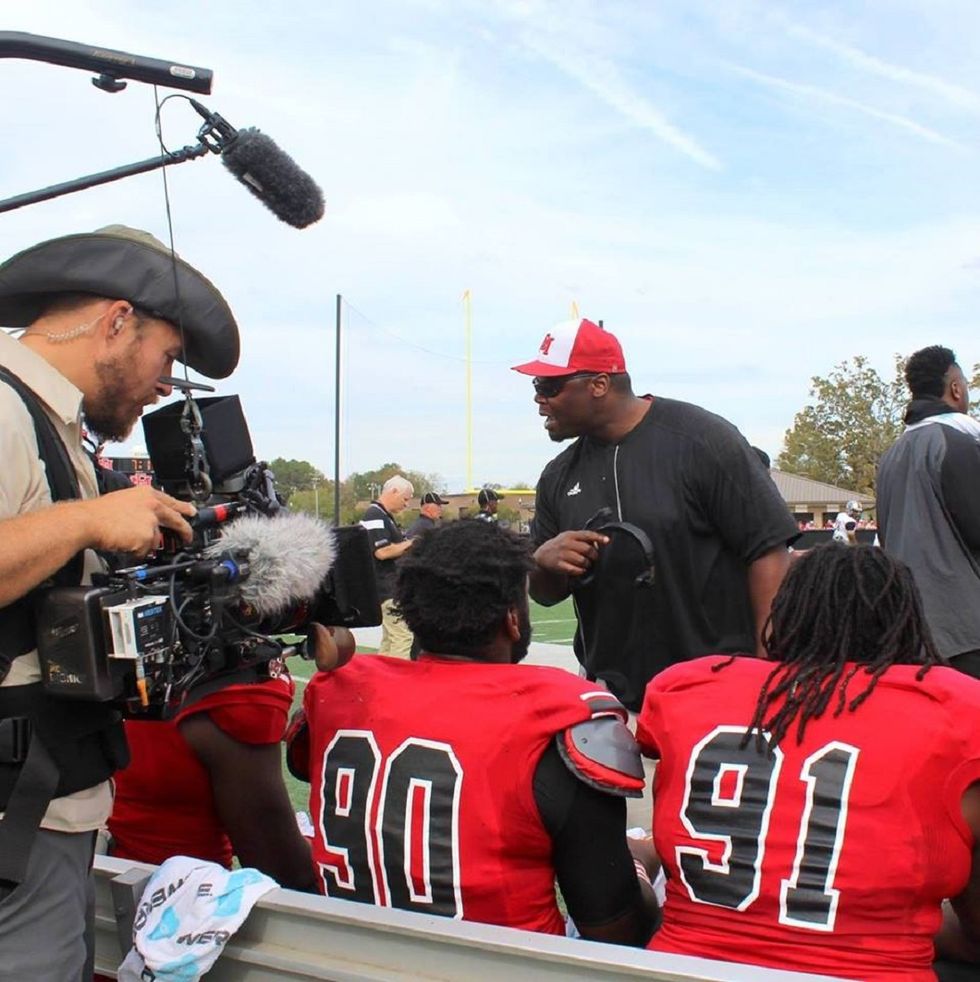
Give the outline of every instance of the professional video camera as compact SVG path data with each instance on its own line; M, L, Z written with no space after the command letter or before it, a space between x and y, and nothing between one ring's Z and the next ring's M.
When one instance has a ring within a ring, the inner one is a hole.
M191 545L167 536L163 547L147 562L93 577L92 586L56 587L46 592L38 610L38 646L45 687L52 694L78 700L119 702L133 715L167 715L191 688L251 670L259 676L275 673L284 656L305 648L302 636L311 622L352 627L378 625L381 617L368 534L360 525L333 529L309 516L288 512L275 489L273 473L256 459L238 396L192 398L191 388L207 388L168 378L185 391L185 402L167 405L144 418L143 425L156 483L170 494L198 505Z

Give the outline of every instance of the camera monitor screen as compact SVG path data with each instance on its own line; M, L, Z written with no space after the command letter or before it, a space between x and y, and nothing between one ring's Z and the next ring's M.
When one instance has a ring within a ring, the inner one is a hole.
M226 479L241 472L255 462L252 444L238 395L229 395L194 399L201 414L203 426L201 436L212 482L217 485ZM181 417L186 403L179 401L167 405L143 417L143 426L147 448L157 481L164 486L186 482L188 478L188 438L181 428Z

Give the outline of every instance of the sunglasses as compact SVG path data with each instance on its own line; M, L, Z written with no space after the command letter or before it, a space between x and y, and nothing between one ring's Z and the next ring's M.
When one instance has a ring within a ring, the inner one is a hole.
M599 373L591 372L580 372L561 376L533 377L532 382L536 395L545 398L553 398L559 395L569 381L582 378L594 378Z

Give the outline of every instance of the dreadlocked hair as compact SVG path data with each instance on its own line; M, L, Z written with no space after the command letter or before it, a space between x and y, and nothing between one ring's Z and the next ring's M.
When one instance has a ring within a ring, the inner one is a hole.
M936 648L923 614L919 597L909 567L874 546L831 544L813 548L793 565L774 599L763 642L769 659L780 662L763 684L745 743L753 732L760 752L765 748L764 731L771 735L770 749L781 741L795 721L797 743L802 742L808 720L820 718L833 699L833 716L857 709L870 695L878 680L891 665L922 665L915 678L921 680L930 667L947 663ZM857 694L849 694L849 686L859 673L868 681Z
M495 637L509 610L526 603L527 577L534 565L525 539L493 523L461 520L424 532L415 542L414 546L398 560L394 600L398 610L424 650L478 658Z

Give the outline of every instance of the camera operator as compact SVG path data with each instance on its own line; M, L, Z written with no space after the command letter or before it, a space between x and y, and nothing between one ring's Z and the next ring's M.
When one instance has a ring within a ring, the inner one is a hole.
M25 329L19 340L0 334L0 668L0 864L0 979L66 980L90 976L91 955L86 943L86 914L91 915L90 869L96 832L109 815L112 801L110 774L126 763L127 753L118 713L108 705L56 699L45 695L34 637L32 595L45 585L83 583L100 564L94 550L145 555L158 546L163 528L189 542L194 507L148 487L125 489L100 499L95 469L82 444L82 421L98 439L123 440L145 408L171 392L162 381L178 358L208 377L225 378L237 366L238 328L225 300L209 281L147 233L113 225L94 233L65 236L29 248L0 265L0 325Z

